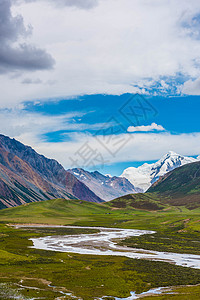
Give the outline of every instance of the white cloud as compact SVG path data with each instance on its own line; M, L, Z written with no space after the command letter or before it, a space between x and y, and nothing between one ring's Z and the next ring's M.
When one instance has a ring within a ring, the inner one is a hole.
M81 116L82 117L91 111L83 112L75 112L59 115L47 115L31 112L25 111L23 106L19 105L19 106L13 109L4 109L0 110L0 125L1 131L0 133L19 140L24 143L36 146L37 144L46 143L46 138L42 135L59 131L63 131L62 135L63 139L67 139L68 135L72 141L72 142L82 136L81 131L94 130L96 131L100 129L104 126L105 127L104 123L91 124L81 123ZM75 118L79 118L80 122L78 124L75 120ZM111 123L107 123L108 127L112 125Z
M6 134L19 140L25 144L32 146L36 151L50 158L53 158L57 160L66 168L80 166L72 164L71 159L78 159L78 164L83 167L83 160L75 153L79 150L83 150L83 146L87 143L92 150L96 150L96 153L101 155L103 161L106 165L121 162L126 162L152 160L157 160L171 149L176 152L181 154L190 156L195 155L199 155L200 143L200 133L196 133L175 135L166 132L158 133L149 133L121 134L114 139L115 148L109 144L113 137L114 136L106 136L108 137L99 136L98 140L94 137L92 135L76 131L76 132L70 134L70 140L63 142L46 142L46 140L41 139L41 133L46 133L47 129L54 130L61 130L70 127L70 121L73 117L73 115L69 115L61 117L42 117L34 114L20 115L16 113L16 115L12 114L13 118L9 117L9 114L0 114L1 119L3 116L2 124L6 124L2 128L1 133ZM93 162L86 161L87 166L98 165L97 160ZM122 140L127 140L126 145L118 148ZM76 124L71 124L71 130L72 129L77 129ZM111 152L119 148L119 152L115 155ZM102 125L97 123L96 128L100 127ZM87 126L83 124L82 128ZM113 150L110 152L107 150L109 149ZM119 144L115 143L119 140Z
M200 95L200 77L195 80L189 80L184 83L182 87L181 91L183 94L192 95Z
M133 139L130 139L127 145L121 148L118 155L112 156L102 145L98 143L96 139L91 136L83 135L83 134L74 136L74 141L57 143L42 143L38 141L32 144L37 151L49 157L57 159L61 163L67 168L76 167L76 165L73 165L70 158L76 159L80 156L75 155L76 151L82 148L86 141L93 150L97 149L102 156L106 164L111 164L121 162L146 161L155 160L159 159L171 149L177 153L189 156L198 155L200 147L200 133L187 134L173 135L169 133L145 133L143 134L135 134ZM124 135L119 137L124 139ZM82 161L78 159L78 163Z
M37 1L19 5L13 8L13 15L22 14L25 25L31 24L33 28L33 34L29 39L32 44L36 44L48 51L56 61L55 69L51 71L38 71L34 72L34 78L39 78L43 82L51 81L56 83L47 88L45 84L38 84L22 85L20 76L14 79L6 75L0 77L1 83L0 92L2 96L0 107L11 106L21 101L53 97L61 97L81 94L102 93L119 94L125 92L145 91L145 87L162 77L175 76L179 73L196 78L200 75L200 70L197 63L200 51L200 40L191 35L188 28L192 17L200 13L200 2L195 0L187 1L176 0L172 1L164 0L160 1L156 0L147 1L143 0L102 0L92 9L81 9L68 6L57 9L47 1ZM28 72L23 72L24 77L32 79ZM166 81L162 81L162 88L167 88ZM141 88L136 88L139 83ZM80 4L84 2L76 1Z
M81 117L81 113L75 112L70 114L59 116L50 116L33 113L29 113L23 110L18 109L12 110L0 110L1 129L1 133L17 139L27 145L31 146L40 153L50 158L55 158L67 168L73 167L70 158L77 158L75 154L87 141L91 148L101 154L105 163L110 164L119 162L134 161L157 160L163 155L171 149L178 153L191 156L194 155L199 155L200 143L200 133L195 133L174 135L167 132L151 133L153 132L135 133L128 133L115 136L114 142L115 146L111 145L113 136L98 136L98 140L90 134L84 133L78 130L86 130L91 128L91 125L85 124L77 124L73 121L74 117ZM67 130L75 130L70 135L70 140L63 142L48 142L40 136L51 131ZM101 128L102 124L93 124L92 128L97 129ZM124 146L119 147L121 141L128 141ZM119 148L117 155L111 153ZM110 153L107 149L112 150Z
M158 131L165 131L164 127L162 125L158 125L155 123L150 124L152 125L143 126L145 125L139 126L129 126L127 130L129 132L136 132L140 131L143 132Z
M0 110L0 121L1 133L18 139L27 144L31 144L35 141L41 142L41 136L49 132L54 132L67 129L70 130L77 130L77 126L73 120L74 117L81 117L84 113L75 112L56 116L39 114L25 111L23 107L19 107L14 109L4 110Z

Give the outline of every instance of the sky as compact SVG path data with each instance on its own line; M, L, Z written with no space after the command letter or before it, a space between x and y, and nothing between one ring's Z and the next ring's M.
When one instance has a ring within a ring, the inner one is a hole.
M0 0L0 132L33 147L38 152L48 157L56 159L66 168L82 167L88 170L98 170L105 174L120 175L126 167L138 166L145 162L153 162L159 159L170 150L181 154L195 157L200 154L200 124L199 120L200 104L200 2L192 0L77 0Z

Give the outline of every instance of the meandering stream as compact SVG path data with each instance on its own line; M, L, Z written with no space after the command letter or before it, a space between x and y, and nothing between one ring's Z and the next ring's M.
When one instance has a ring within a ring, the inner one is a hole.
M16 228L26 227L31 228L35 227L46 228L44 227L52 228L54 227L92 229L98 230L98 233L57 236L49 236L38 238L31 238L33 245L32 247L38 249L65 252L69 252L79 254L123 256L130 258L137 259L144 259L156 261L161 261L175 264L181 266L200 269L200 255L187 254L151 251L116 245L121 240L129 237L155 233L154 231L127 229L113 228L91 227L65 226L39 225L17 225ZM151 295L168 294L172 293L170 287L158 287L137 295L135 292L131 292L128 298L109 297L105 296L101 298L96 298L96 300L112 299L119 300L133 300L141 298ZM70 294L62 293L76 299L80 298Z
M181 266L193 268L200 269L200 255L187 254L164 252L153 251L141 249L138 249L122 246L117 245L117 242L128 237L134 236L138 236L146 234L152 234L156 232L152 231L142 230L127 229L113 228L91 227L63 226L54 226L55 227L80 228L91 229L91 228L100 230L98 233L90 234L67 235L63 236L50 236L38 238L32 238L33 246L34 248L53 251L68 252L79 254L101 255L105 255L124 256L129 258L138 259L146 259L150 260L167 262L175 264ZM19 226L20 227L54 227L52 226L34 225L35 226L26 225L28 226L23 225Z

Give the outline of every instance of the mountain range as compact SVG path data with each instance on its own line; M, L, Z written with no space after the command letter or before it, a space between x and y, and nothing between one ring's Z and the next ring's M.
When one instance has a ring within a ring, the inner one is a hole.
M90 190L94 191L97 196L106 201L109 201L118 197L123 196L128 194L139 193L143 191L139 188L135 188L133 184L127 179L123 177L115 177L117 176L112 177L108 175L104 175L97 171L93 172L89 172L84 170L80 168L75 168L67 171L74 175L77 179L89 187Z
M156 162L152 164L145 163L137 168L133 167L128 167L130 168L125 169L120 177L122 177L126 178L134 185L135 189L139 188L143 192L147 191L150 186L160 178L169 172L181 166L191 163L199 161L199 157L196 159L192 157L186 157L178 154L172 151L169 151L169 152Z
M198 158L185 157L170 151L162 158L157 162L153 164L145 164L137 168L131 167L125 170L120 177L100 174L98 171L90 172L78 168L69 170L65 170L63 166L53 159L46 158L46 157L37 153L34 149L4 135L0 135L0 209L38 201L42 201L56 198L73 199L77 199L100 203L100 202L107 201L127 195L145 192L153 183L152 189L157 193L157 188L156 181L159 185L162 180L164 174L167 178L172 170L184 165L198 162ZM165 193L167 196L167 187Z
M40 201L56 198L75 199L79 199L94 202L100 202L104 201L100 198L83 183L70 173L65 170L56 160L46 158L45 156L39 154L29 146L26 146L19 142L3 135L0 135L0 208L5 208L19 205L31 202Z

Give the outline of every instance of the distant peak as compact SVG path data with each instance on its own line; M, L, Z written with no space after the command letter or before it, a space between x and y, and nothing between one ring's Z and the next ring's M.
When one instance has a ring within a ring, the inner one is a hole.
M105 174L106 177L112 178L111 174Z
M80 172L85 171L81 168L74 168L72 169L68 169L68 171L76 172Z
M173 151L168 151L167 155L170 156L178 156L180 155L175 152Z
M97 171L91 172L91 173L99 175L99 174L104 176L104 175L100 173L100 172L96 170Z

